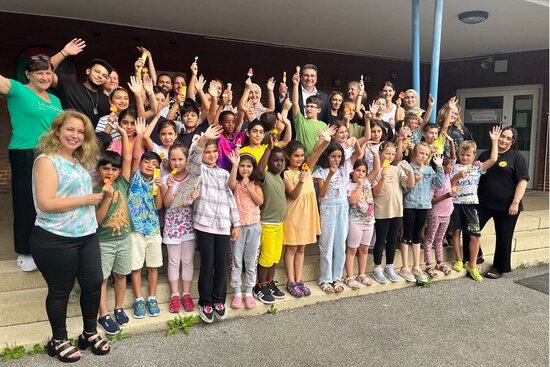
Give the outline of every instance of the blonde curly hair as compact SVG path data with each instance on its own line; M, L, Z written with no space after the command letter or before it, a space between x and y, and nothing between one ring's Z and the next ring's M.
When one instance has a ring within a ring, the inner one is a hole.
M79 112L72 110L66 110L56 117L55 117L50 126L49 130L44 133L41 137L37 147L37 151L42 154L51 155L58 154L61 148L61 145L58 136L58 132L67 120L71 118L81 120L84 126L84 139L81 145L75 150L74 155L83 166L93 168L98 160L100 155L100 151L96 139L94 128L90 119L85 115Z

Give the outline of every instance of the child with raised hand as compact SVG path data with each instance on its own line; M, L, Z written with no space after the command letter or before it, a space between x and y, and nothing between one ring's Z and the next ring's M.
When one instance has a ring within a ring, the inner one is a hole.
M274 146L276 139L271 134L270 141L258 165L257 171L258 179L263 189L264 201L260 209L261 230L260 245L260 252L258 260L257 283L253 290L255 298L265 304L273 304L275 300L284 298L285 294L278 288L274 279L276 266L281 258L283 246L283 221L286 211L285 185L280 173L284 170L285 158L283 150L278 146Z
M326 294L343 292L344 288L341 278L345 260L345 242L348 230L348 213L349 209L346 192L347 174L344 168L345 159L344 150L338 142L331 142L320 157L319 167L312 176L319 188L319 205L321 232L318 243L320 251L320 262L321 272L318 284Z
M483 279L477 268L477 259L481 233L476 206L479 202L477 191L481 175L485 173L498 159L498 140L501 131L501 127L495 126L489 134L492 144L490 158L479 165L474 164L476 154L477 146L475 142L470 140L463 141L459 146L458 163L453 167L451 183L452 187L456 187L456 192L453 198L454 209L450 220L449 229L452 231L453 247L457 258L452 268L456 271L461 271L464 267L475 281L482 281ZM464 236L469 234L470 240L469 244L470 256L469 263L463 264L462 254L460 248L460 236L462 230Z
M168 156L169 147L177 140L177 126L173 121L162 118L160 114L161 110L159 110L147 127L143 137L143 143L147 150L157 153L162 158L161 171L161 177L166 176L171 171ZM155 144L150 136L156 127L158 137L162 145ZM162 122L158 122L162 119Z
M309 296L312 292L303 284L302 279L305 245L316 243L317 237L321 232L319 215L312 175L312 170L321 154L330 142L331 136L327 130L318 129L319 138L312 153L306 160L305 155L306 147L298 141L291 141L286 148L286 156L289 162L289 167L284 173L284 181L287 198L287 211L283 223L284 230L283 235L283 242L286 247L284 256L285 262L285 270L287 278L287 290L295 297ZM333 134L336 128L331 128Z
M196 236L201 259L201 263L198 283L199 293L199 315L205 323L213 323L214 317L224 320L227 316L225 305L227 289L226 280L226 275L229 253L229 240L235 241L239 236L240 230L240 221L234 196L228 185L229 173L217 166L218 154L216 139L222 134L223 130L219 125L211 125L205 132L191 147L189 161L189 166L192 177L200 176L199 195L195 201L193 213L193 226L196 232Z
M374 249L374 263L373 278L378 282L382 284L387 282L386 276L393 282L397 282L399 279L395 273L393 266L396 244L399 235L399 231L402 224L403 210L403 188L412 188L415 183L414 173L412 167L405 161L400 162L399 166L391 165L395 158L396 148L394 144L390 142L385 142L380 147L380 159L382 162L382 169L377 178L378 181L372 191L374 196L375 208L375 217L376 221L375 226L376 239ZM386 252L386 263L385 270L381 268L383 250L385 248Z
M128 109L121 111L118 117L118 126L126 131L130 145L130 155L133 156L134 151L133 147L135 144L137 138L136 129L136 123L138 116L135 110L128 108ZM112 150L120 154L122 153L122 145L121 140L113 140L111 147L111 151ZM114 124L108 124L104 131L109 133L113 128ZM141 148L138 153L137 160L143 153L143 148Z
M334 141L339 144L343 148L344 152L344 164L347 175L353 170L353 165L356 160L363 157L364 153L364 145L367 141L367 138L364 136L358 139L355 137L349 137L349 133L348 128L344 124L339 121L338 120L328 126L336 126L337 129L334 135Z
M128 200L130 212L134 227L132 235L132 284L135 298L134 307L134 318L143 318L148 314L153 317L161 314L156 297L158 278L158 268L162 266L162 254L161 245L162 241L160 229L158 210L162 208L162 196L159 189L163 185L160 175L155 175L155 171L161 165L161 157L155 152L145 152L140 158L139 153L142 149L142 141L146 128L144 118L138 118L135 127L137 137L133 148L134 152L132 158L132 176L129 189ZM148 298L146 302L142 296L141 281L141 271L145 263L147 268L148 288Z
M123 309L123 304L126 286L126 275L130 274L132 269L132 245L130 235L132 231L132 222L130 218L127 198L128 194L131 165L130 149L126 131L118 126L114 126L121 137L123 152L122 157L118 153L110 151L104 151L101 158L96 167L98 179L94 181L93 193L104 193L103 198L96 207L96 216L99 226L97 230L101 254L103 277L100 302L98 323L108 335L113 335L119 332L122 326L126 325L129 321L128 317ZM111 318L108 312L106 302L107 280L113 272L115 301L114 313L115 321Z
M240 235L232 244L232 254L231 285L234 291L231 308L236 309L242 308L241 277L243 271L242 266L244 261L246 274L244 304L247 309L255 308L255 303L253 295L253 288L256 284L257 276L257 261L259 250L261 228L260 221L260 207L264 201L263 191L257 179L256 169L257 167L255 158L247 153L239 155L237 151L233 151L229 157L233 163L228 183L229 188L233 190L241 224Z
M126 89L122 87L117 87L111 91L111 94L109 95L110 109L111 113L100 118L96 127L95 131L98 132L106 131L105 129L109 126L108 122L115 124L118 122L118 117L121 111L126 110L129 106L129 97L128 93ZM113 140L120 140L121 137L117 130L109 127L109 132Z
M403 233L400 247L402 259L402 267L399 273L405 280L412 282L427 283L428 279L424 272L420 269L420 247L421 233L426 221L428 210L432 208L431 199L432 187L441 188L444 186L444 174L442 166L442 158L438 154L434 154L433 161L436 166L435 172L431 166L425 164L430 154L430 148L426 142L419 142L414 148L412 152L410 165L413 169L415 182L414 186L409 188L405 192L403 199ZM409 267L409 259L408 252L409 246L412 246L413 256L413 264L412 273Z
M265 136L264 124L259 120L255 119L250 122L247 129L246 134L248 138L248 144L239 149L241 154L246 153L252 155L258 163L268 146L268 144L261 144ZM291 134L292 134L290 122L286 116L288 110L283 110L281 113L277 114L277 124L281 122L285 125L284 132L285 130L283 141L277 141L275 137L274 143L283 149L286 147L291 138ZM269 114L273 112L265 112Z
M305 104L306 116L304 116L300 110L299 101L300 95L299 91L300 75L299 73L294 73L292 80L293 84L292 103L292 109L295 127L296 139L304 145L304 151L305 157L309 157L312 153L317 140L318 129L327 130L327 125L323 122L316 119L321 111L323 101L317 96L311 96L307 98Z
M178 313L182 304L185 312L191 312L195 308L190 292L193 273L193 261L196 242L193 227L192 205L198 194L199 178L190 176L188 166L188 150L181 142L176 142L169 147L168 156L171 172L161 178L164 184L161 188L163 203L166 210L163 232L163 243L167 246L168 256L168 267L167 271L171 294L169 304L169 312ZM181 265L181 278L183 286L181 300L179 291L180 267Z
M454 208L452 198L455 193L451 187L451 175L455 161L455 150L453 140L447 135L444 136L449 140L451 156L443 158L443 168L445 175L445 185L441 188L432 187L432 209L429 210L426 225L426 230L424 242L424 259L427 273L433 278L438 276L437 269L446 275L450 274L451 270L443 261L443 241L449 224L450 218ZM435 250L436 266L432 265L432 246Z
M346 276L345 283L352 289L359 289L359 282L368 286L372 284L372 279L366 275L366 271L368 251L374 232L375 215L374 210L374 199L372 193L372 184L380 172L380 162L378 152L369 143L368 147L372 151L374 159L374 166L372 171L367 174L368 165L366 161L362 159L356 160L347 187L347 194L349 205L349 221L348 234L346 242L346 258L345 262ZM358 258L358 277L354 278L354 262L356 254Z

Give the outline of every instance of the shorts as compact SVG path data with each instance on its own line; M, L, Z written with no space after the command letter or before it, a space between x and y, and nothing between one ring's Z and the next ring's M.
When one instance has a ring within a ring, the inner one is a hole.
M258 263L260 266L267 268L279 263L282 254L283 242L283 223L276 224L270 223L261 223L260 249L260 253Z
M454 204L454 209L451 215L448 229L449 231L462 230L463 232L475 237L480 237L481 233L478 212L477 214L476 204Z
M346 242L347 247L355 249L362 245L369 247L372 238L374 233L374 224L354 223L350 222L348 234Z
M99 242L100 247L103 279L107 279L112 272L119 274L126 275L130 274L132 267L132 240L130 234L126 238L110 240L112 241Z
M135 232L131 233L132 247L132 270L138 270L142 268L144 264L148 267L153 268L157 268L163 266L161 245L162 243L162 239L160 234L148 236Z

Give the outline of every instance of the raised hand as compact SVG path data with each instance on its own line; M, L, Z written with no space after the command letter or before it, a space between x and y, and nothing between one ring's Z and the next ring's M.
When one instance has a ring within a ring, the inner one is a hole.
M222 99L225 107L226 106L231 106L232 104L232 90L231 90L226 94L222 94Z
M196 62L193 62L190 67L190 70L193 76L197 76L198 74L198 66Z
M434 154L432 160L437 167L441 167L443 163L443 157L439 154Z
M500 136L502 130L500 126L496 125L498 126L494 126L491 132L489 133L491 141L493 142L497 142Z
M376 101L373 101L372 104L369 105L369 111L372 115L374 118L377 114L379 109L377 105L376 106Z
M208 94L212 95L212 97L217 98L219 95L217 87L217 82L213 80L209 82Z
M64 57L70 56L74 56L78 54L83 51L86 46L86 45L85 41L79 38L74 38L65 45L62 50L62 55L66 56Z
M143 81L142 83L143 87L148 95L153 94L153 87L154 89L152 78L149 76L147 75L143 77Z
M298 85L300 81L300 75L299 73L295 73L292 78L293 85Z
M135 125L136 135L141 136L139 135L143 136L146 130L146 122L144 118L140 117L139 116L136 120Z
M285 98L284 102L283 100L282 110L290 110L292 107L292 103L289 98Z
M135 94L140 94L142 89L142 83L141 79L134 76L132 76L130 77L130 81L128 84L129 89Z
M196 80L195 78L195 87L197 91L201 91L202 93L205 84L206 82L203 76L204 75L200 75Z
M223 128L219 125L217 124L213 124L208 127L203 136L205 138L208 140L214 140L218 138L223 132ZM137 124L136 127L137 129Z
M136 48L143 54L145 53L150 59L152 56L151 52L144 47L142 46L138 46Z
M451 110L458 110L457 105L458 101L456 97L457 96L454 96L450 98L448 102L448 105Z
M279 86L279 98L284 98L286 95L288 91L288 86L284 83L280 83Z
M428 106L429 106L433 107L435 103L434 97L430 94L429 93L428 102Z
M275 84L275 80L274 77L272 77L268 79L267 84L267 90L269 91L273 91L274 89Z
M229 157L230 160L233 166L238 165L240 161L240 157L239 155L238 148L236 148L230 152Z

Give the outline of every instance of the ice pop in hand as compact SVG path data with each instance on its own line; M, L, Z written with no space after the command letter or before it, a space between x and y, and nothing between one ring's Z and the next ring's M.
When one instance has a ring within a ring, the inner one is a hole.
M399 98L403 99L405 97L405 93L402 91L401 91L398 96Z
M391 163L390 160L386 159L385 159L383 163L382 167L386 169L390 167Z
M107 178L106 177L103 181L104 185L102 189L102 191L107 191L111 185L111 180Z
M235 144L237 148L238 146L239 150L242 144L241 138L240 137L238 138L237 139L235 143Z
M198 59L198 56L195 56L194 61L194 63L197 63Z
M307 162L304 162L301 166L301 170L303 171L307 171L309 170L309 166L308 166Z
M165 157L165 153L164 152L160 152L159 155L161 159L164 159Z
M154 180L158 177L159 177L161 172L160 168L155 168L154 171L153 176L153 180ZM158 185L153 182L152 192L153 196L156 196L158 193Z
M227 91L231 91L232 85L232 83L227 83Z
M283 74L282 81L283 79L283 84L286 84L286 71L284 71Z
M300 74L301 69L300 66L296 66L296 73L299 74Z
M251 78L253 75L253 68L249 68L248 73L247 71L247 76Z
M110 110L111 112L116 114L118 111L118 109L116 105L112 104L110 106Z
M141 59L143 63L145 63L147 59L148 55L148 53L144 51L141 56Z
M178 168L174 168L171 172L170 174L173 176L174 175L178 173Z

